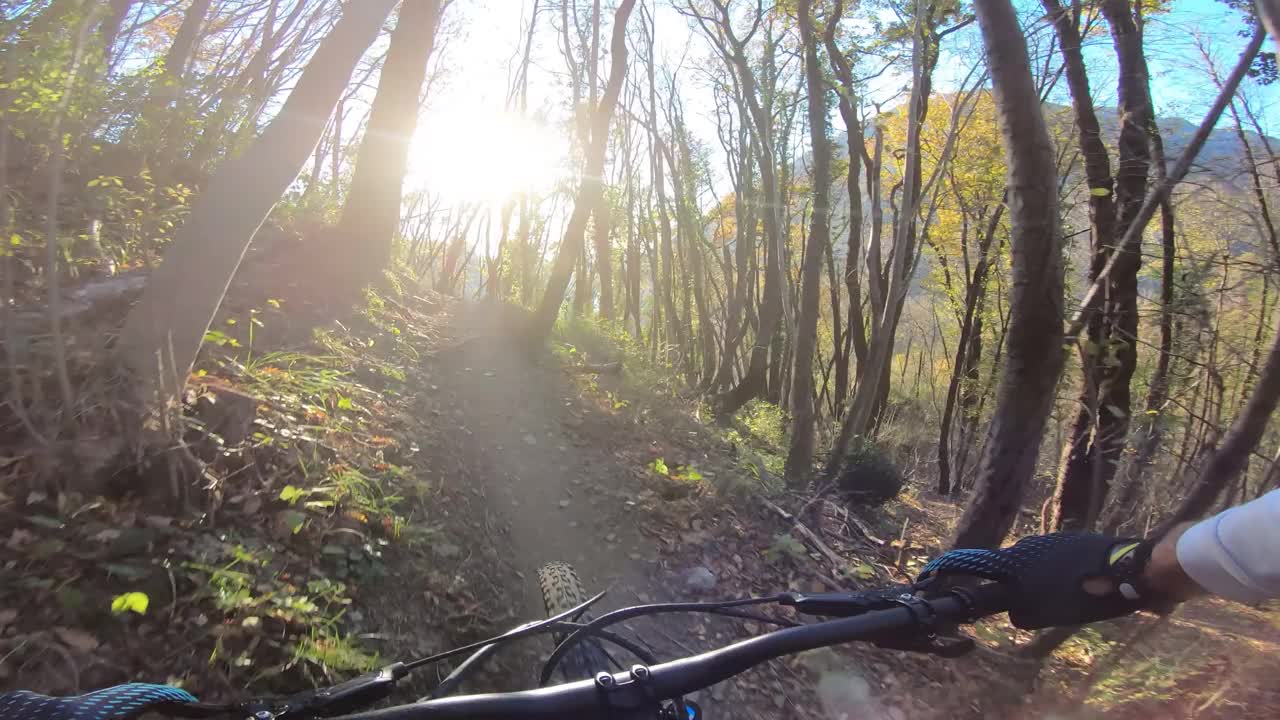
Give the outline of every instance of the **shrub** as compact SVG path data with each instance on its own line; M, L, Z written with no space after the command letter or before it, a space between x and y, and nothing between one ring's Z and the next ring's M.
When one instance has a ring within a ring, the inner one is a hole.
M873 441L862 437L855 437L851 441L835 477L836 484L841 494L854 503L879 504L894 498L903 487L902 473L885 451Z

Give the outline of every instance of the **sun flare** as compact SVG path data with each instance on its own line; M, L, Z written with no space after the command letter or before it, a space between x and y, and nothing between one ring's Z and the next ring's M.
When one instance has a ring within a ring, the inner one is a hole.
M567 151L563 138L549 125L529 116L489 109L452 107L424 116L415 137L407 184L408 190L427 189L454 203L482 203L499 204L522 192L548 191L564 174Z

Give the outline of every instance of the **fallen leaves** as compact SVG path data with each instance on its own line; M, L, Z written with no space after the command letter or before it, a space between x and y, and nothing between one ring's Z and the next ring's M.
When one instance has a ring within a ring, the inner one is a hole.
M84 653L92 652L100 646L99 640L94 636L84 631L72 628L62 627L54 627L53 632L59 641L71 649Z

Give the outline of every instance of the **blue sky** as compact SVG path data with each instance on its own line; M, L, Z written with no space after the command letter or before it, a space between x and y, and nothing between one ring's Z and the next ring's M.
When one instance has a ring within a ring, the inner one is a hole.
M477 165L472 147L491 144L495 136L506 135L484 123L454 122L460 118L488 117L501 112L505 101L508 65L523 34L522 14L511 10L532 5L511 0L476 0L468 5L451 7L451 37L437 61L448 70L434 90L422 126L413 169L414 181L440 187L459 186L459 176ZM1206 44L1226 75L1247 40L1238 33L1245 26L1239 14L1216 0L1171 0L1168 12L1147 18L1146 46L1157 115L1181 117L1196 125L1216 93L1195 43L1198 37ZM655 2L659 53L672 65L684 61L681 77L687 119L692 130L716 151L708 92L701 84L695 66L711 60L707 44L665 0ZM530 90L531 112L546 112L554 121L564 118L563 66L549 15L542 16ZM935 76L935 90L945 92L953 88L983 50L976 25L948 37ZM1116 71L1111 39L1103 23L1084 48L1097 105L1115 107ZM1247 92L1270 134L1280 134L1280 106L1275 102L1278 89L1263 88L1247 80ZM1030 28L1032 52L1047 50L1048 26L1035 22L1042 12L1039 0L1015 0ZM900 73L883 76L868 96L894 104L903 98L907 78ZM1066 104L1070 100L1063 80L1050 100ZM560 164L549 156L566 152L559 146L542 162ZM834 129L843 130L837 113L832 115ZM631 21L639 26L639 14ZM637 63L632 72L643 71Z

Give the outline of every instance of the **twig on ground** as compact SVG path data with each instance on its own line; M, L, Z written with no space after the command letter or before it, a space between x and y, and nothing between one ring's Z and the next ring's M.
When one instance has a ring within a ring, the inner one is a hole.
M886 541L874 535L864 521L857 517L854 513L850 512L848 518L868 540L879 546L884 546Z
M764 505L792 524L793 528L812 545L815 549L832 563L833 568L838 569L842 568L847 562L836 553L811 530L790 513L767 499L760 498ZM826 576L822 576L822 579L837 587L842 589L841 584Z
M906 550L907 544L905 539L909 523L909 517L904 519L899 539L899 546L894 565L899 573L905 572L904 563L906 555Z
M612 362L600 363L586 363L568 368L570 372L581 374L615 374L620 373L622 366L621 360Z

